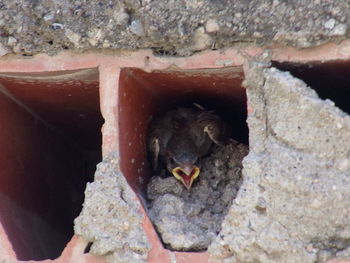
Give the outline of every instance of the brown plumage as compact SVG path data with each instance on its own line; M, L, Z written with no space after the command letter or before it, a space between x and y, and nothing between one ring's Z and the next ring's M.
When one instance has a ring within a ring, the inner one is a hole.
M195 103L196 107L188 108L182 107L172 110L157 118L150 125L148 137L148 149L153 168L156 171L161 164L165 165L168 171L184 184L189 190L193 182L198 176L200 171L200 162L202 157L208 154L213 143L221 144L226 140L227 134L227 127L220 117L212 111L208 111Z

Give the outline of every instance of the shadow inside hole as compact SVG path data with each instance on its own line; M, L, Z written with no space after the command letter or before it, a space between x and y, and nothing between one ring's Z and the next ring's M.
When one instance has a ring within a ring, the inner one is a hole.
M62 72L14 74L0 74L0 118L4 124L0 133L0 161L2 170L0 176L0 219L18 260L36 260L53 259L58 257L73 235L73 221L81 211L86 183L92 181L96 164L101 161L101 146L102 140L100 131L103 120L99 110L99 91L98 72L95 68L90 70Z
M331 99L339 108L348 113L350 113L350 105L348 102L348 98L350 82L350 66L349 62L339 61L329 61L331 62L296 63L274 62L271 65L283 71L288 71L294 76L304 81L309 86L317 92L321 99Z
M93 244L93 242L89 242L85 248L83 253L86 254L90 252L91 248L91 247Z

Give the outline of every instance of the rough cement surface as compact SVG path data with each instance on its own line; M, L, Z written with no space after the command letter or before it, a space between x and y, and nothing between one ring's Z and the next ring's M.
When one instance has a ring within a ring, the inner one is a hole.
M330 40L346 38L350 24L349 1L345 0L332 1L318 0L294 1L268 0L261 1L257 0L246 1L242 0L231 1L227 0L196 0L192 1L180 0L125 0L119 1L77 0L73 1L57 0L0 0L0 55L11 53L30 55L41 53L54 54L65 49L82 51L89 49L128 49L151 48L161 55L165 54L185 56L204 49L229 47L238 42L264 44L276 43L283 44L288 44L300 47L307 47L324 43Z
M157 176L153 176L147 188L147 196L151 201L149 204L149 216L167 247L174 250L197 251L206 249L219 232L221 228L221 223L238 191L241 181L242 158L248 154L248 147L232 140L232 142L225 146L215 146L211 155L203 159L201 173L189 192L174 176L164 178Z
M301 81L292 77L289 73L281 72L273 68L267 69L260 65L254 65L246 70L246 82L249 112L248 121L250 132L250 152L243 162L243 182L239 192L223 223L222 230L216 239L209 248L209 253L223 262L268 263L277 262L301 262L306 263L323 262L332 257L349 258L350 234L350 191L350 117L336 107L331 101L319 99L316 93Z
M140 204L136 201L137 197L128 185L125 179L119 171L118 165L119 157L116 155L108 158L98 165L95 175L95 181L92 183L88 183L85 193L85 200L83 209L80 215L75 221L75 233L81 236L86 240L93 243L89 253L100 256L105 256L108 263L127 263L132 262L139 263L146 262L147 255L151 245L149 244L141 224L143 216L140 212Z

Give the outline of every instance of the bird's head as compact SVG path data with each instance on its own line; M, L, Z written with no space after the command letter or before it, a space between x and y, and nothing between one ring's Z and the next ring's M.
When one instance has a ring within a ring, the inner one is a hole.
M189 136L187 130L180 130L176 135L171 138L168 144L167 151L168 157L167 166L168 170L172 173L177 180L181 181L189 191L195 179L199 176L200 170L199 166L200 160L200 156L198 152L198 149L191 136Z
M188 190L190 189L195 179L199 176L200 170L200 168L196 165L197 163L197 159L198 159L197 155L194 155L187 152L182 152L181 155L174 155L172 159L173 163L173 167L171 171L175 178L182 182L187 189Z

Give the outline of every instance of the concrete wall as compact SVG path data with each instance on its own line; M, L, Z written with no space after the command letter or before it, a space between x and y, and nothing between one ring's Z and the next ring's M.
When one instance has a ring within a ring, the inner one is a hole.
M42 55L27 59L9 56L0 61L0 71L5 75L12 73L38 74L50 72L80 70L98 67L99 75L99 92L101 112L104 119L102 134L103 141L101 147L105 159L115 152L119 156L113 160L116 165L112 166L117 176L127 178L133 188L124 182L122 185L133 198L128 197L126 203L133 202L132 213L140 213L139 221L137 226L141 228L151 246L144 259L149 262L214 262L207 252L195 253L171 252L163 247L142 205L139 189L135 184L135 171L124 164L131 155L125 148L129 147L129 139L132 143L136 138L122 134L129 123L133 105L139 106L140 100L123 100L124 92L133 92L137 95L144 91L128 90L136 87L135 80L127 81L125 69L137 68L146 72L175 70L182 71L213 69L225 71L228 66L242 72L243 66L251 60L307 63L340 60L346 61L350 59L350 43L345 41L339 44L329 44L321 47L299 50L291 48L270 49L269 52L261 48L237 48L224 51L207 51L187 58L159 57L153 56L151 51L138 51L133 53L107 54L92 53L84 54L63 53L52 57ZM70 150L61 151L61 147L72 147L69 143L62 143L63 137L53 140L56 136L39 121L34 121L33 115L5 96L1 95L4 102L0 104L1 123L7 126L0 134L3 145L7 145L2 158L8 162L7 167L13 169L1 176L0 180L5 180L1 185L3 199L2 208L5 213L1 213L1 221L2 229L0 241L0 258L7 262L16 262L29 259L42 259L46 256L23 258L24 254L37 253L48 250L26 249L27 242L34 243L35 237L31 232L32 226L24 230L16 228L12 218L29 225L42 219L22 220L22 217L35 219L37 215L49 222L42 211L50 208L48 196L53 196L62 207L50 214L54 218L49 227L66 223L61 220L55 221L55 215L70 205L65 194L63 197L65 178L70 176L72 169L66 164L75 158L68 154ZM86 236L74 236L64 249L55 262L103 262L103 257L107 255L93 247L90 253L84 253L89 241L95 242L99 232L91 236L89 232ZM58 182L53 183L54 191L41 185L52 177L34 169L42 168L41 162L44 157L49 160L55 159L54 164L48 165L54 172L67 177L55 177ZM241 86L242 74L236 74L231 81L238 83L237 90L230 92L240 98L237 103L240 108L244 107L241 93L245 90ZM20 157L23 164L30 169L31 177L26 173L17 174L19 166L15 157L5 159L5 154ZM84 212L90 216L89 203L95 193L91 191L88 195ZM31 240L21 244L11 236L20 237L22 234ZM148 92L152 92L154 83L145 77L137 80L148 82ZM89 190L99 185L103 186L103 180L97 178L90 186ZM120 249L126 249L131 240L126 239L117 241L122 244ZM37 149L38 155L34 156L30 154L31 147ZM34 176L38 176L40 184L28 179ZM123 192L115 200L112 194L110 201L122 200ZM10 206L16 213L13 217L8 212ZM23 184L24 191L18 191L16 187ZM130 111L126 117L121 117L125 110ZM254 134L250 134L250 140L258 139ZM82 126L81 133L86 133L88 129ZM147 111L145 111L140 119L147 117ZM118 262L114 257L108 262ZM25 123L29 123L24 130L22 127ZM59 228L55 228L56 232L62 233ZM58 143L57 152L53 150ZM20 146L13 147L18 141ZM32 195L24 196L29 191ZM24 185L25 179L30 182ZM117 183L116 191L120 190ZM164 76L163 81L169 81ZM130 208L126 205L126 212ZM24 208L30 212L23 212ZM106 209L107 216L111 216ZM102 122L93 122L98 125ZM151 104L149 112L153 109ZM59 155L64 151L64 156ZM170 78L175 74L170 74Z

